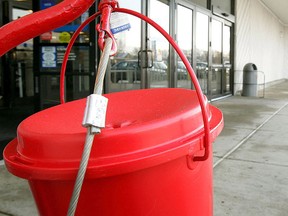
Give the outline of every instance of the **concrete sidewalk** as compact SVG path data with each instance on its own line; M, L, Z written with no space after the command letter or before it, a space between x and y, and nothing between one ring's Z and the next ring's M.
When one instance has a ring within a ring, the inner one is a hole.
M214 144L214 215L217 216L229 215L234 216L253 216L257 215L266 216L288 216L288 210L288 121L288 82L284 82L266 89L265 98L229 97L228 99L212 103L221 109L224 114L225 128Z
M215 106L220 108L224 115L225 126L223 131L214 143L214 216L222 216L226 215L237 216L253 216L257 215L266 216L284 216L288 215L288 130L288 82L283 82L266 89L265 98L255 98L235 96L212 103ZM13 176L7 172L2 162L0 162L0 216L30 216L37 215L36 207L26 181Z

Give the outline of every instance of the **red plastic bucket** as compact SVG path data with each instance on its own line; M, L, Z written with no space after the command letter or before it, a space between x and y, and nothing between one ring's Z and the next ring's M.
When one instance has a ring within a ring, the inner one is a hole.
M203 155L204 147L204 133L202 116L196 92L192 90L170 89L148 89L114 93L105 95L109 100L106 123L106 128L102 130L101 134L95 136L92 150L84 182L75 215L99 215L103 216L122 215L184 216L212 215L213 207L212 168L212 154L204 161L193 161L194 156ZM81 126L86 100L82 99L54 107L35 114L26 119L19 125L17 138L8 144L4 151L4 160L9 171L15 175L28 180L41 216L61 216L66 215L82 153L86 134L86 129ZM206 99L205 105L208 112L211 131L211 142L217 137L223 127L223 120L222 113L216 108L208 104ZM212 142L209 146L212 153Z

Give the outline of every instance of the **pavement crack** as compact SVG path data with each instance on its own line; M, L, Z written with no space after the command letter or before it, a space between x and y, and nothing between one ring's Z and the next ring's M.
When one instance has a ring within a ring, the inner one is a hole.
M0 210L0 214L7 216L15 216L15 215L8 213L4 212Z
M226 159L239 148L245 143L256 133L268 122L275 116L283 109L287 106L288 106L288 102L287 102L275 112L264 121L255 129L242 140L235 146L216 162L213 164L213 168L215 168L217 166Z
M282 164L270 162L262 161L249 160L245 159L233 158L226 158L226 160L235 161L239 161L252 163L259 164L274 166L283 167L288 167L288 164ZM221 157L218 156L216 157L221 159Z

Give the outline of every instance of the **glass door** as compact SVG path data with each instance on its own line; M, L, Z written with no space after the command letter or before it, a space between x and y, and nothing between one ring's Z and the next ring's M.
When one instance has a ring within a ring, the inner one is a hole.
M34 96L34 86L33 63L33 40L31 39L21 44L14 49L15 65L14 63L15 82L16 86L15 90L15 96L21 98L29 97ZM12 10L12 19L15 20L19 18L28 14L32 13L32 10L22 9L17 8L13 7Z
M177 28L177 40L178 44L182 50L192 66L193 64L193 57L192 53L193 47L193 10L190 8L179 4L178 6L177 4L177 20L176 24ZM177 87L191 89L192 85L190 77L188 74L185 66L181 59L177 55L176 71L177 83Z
M212 99L218 96L227 94L231 93L231 73L232 69L231 62L231 25L226 25L223 21L214 19L212 21L212 41L212 69L209 75L210 83L210 92Z
M123 20L127 20L131 27L128 31L123 31L118 33L114 33L114 38L115 36L117 42L118 48L116 55L110 58L110 66L108 69L106 76L106 92L116 92L129 90L136 89L140 89L142 80L142 69L138 60L138 55L141 48L141 20L138 18L127 14L119 13L117 16ZM118 0L121 7L130 9L141 13L141 0Z
M113 57L111 59L110 69L107 74L106 79L107 92L112 92L143 88L157 88L174 86L174 80L170 79L175 76L174 69L177 67L176 71L178 72L179 86L182 87L191 88L191 83L189 78L187 78L187 73L183 63L179 60L177 64L171 64L170 60L171 58L170 53L169 44L165 37L160 34L155 28L145 24L141 26L141 20L132 16L127 15L132 28L128 32L123 32L113 35L116 37L118 46L118 53ZM170 9L169 2L164 0L151 0L145 3L141 1L130 0L128 1L120 0L119 3L121 7L125 7L139 12L146 11L146 7L148 7L148 13L147 15L169 33L170 29ZM191 32L187 37L186 28L184 25L179 26L179 30L181 37L179 40L189 60L191 60L192 50L192 10L184 7L180 6L180 10L190 15L189 28ZM143 54L148 54L148 62L142 63ZM178 12L181 16L181 23L185 22L185 16L183 16L182 12ZM187 40L191 41L187 45ZM174 68L172 72L171 68Z
M225 94L230 93L232 92L232 88L230 84L232 79L232 74L231 76L232 71L231 52L231 26L229 25L224 25L223 30L223 68L224 72L223 77L223 93Z
M220 95L222 92L222 75L223 71L222 50L222 32L223 34L222 26L222 22L214 19L212 21L212 41L211 39L212 45L212 70L210 74L209 73L210 87L210 93L212 97L216 95Z
M72 36L81 23L83 23L93 12L86 11L78 18L72 22L66 25L53 30L53 31L43 33L39 37L34 39L34 51L38 59L34 59L35 73L35 91L39 96L39 109L44 109L56 105L60 103L59 91L60 83L60 72L67 46L70 41ZM67 63L65 82L65 96L66 102L85 97L91 92L92 86L91 82L95 73L94 56L92 52L93 47L89 44L93 44L95 39L93 36L95 30L89 26L86 26L82 31L76 40L70 53ZM42 2L38 7L44 10ZM55 2L51 2L51 6L55 5Z
M169 78L168 73L169 43L158 31L146 24L141 25L141 21L139 18L126 14L124 15L127 17L122 19L128 19L131 27L129 31L125 31L115 34L114 35L116 39L118 47L118 51L115 56L110 58L110 67L107 72L106 77L106 92L116 92L144 88L168 87ZM128 8L138 12L145 13L147 5L149 8L149 14L148 16L164 28L169 33L169 5L160 1L152 0L147 4L139 0L120 0L119 3L123 8ZM142 61L147 53L148 61Z
M169 87L169 78L168 74L169 68L169 44L167 40L155 29L152 26L149 30L148 39L149 37L148 46L152 50L153 56L153 63L152 67L147 69L147 75L148 87L152 88L163 87ZM150 15L149 13L150 18L160 25L165 31L169 33L169 6L166 2L157 0L151 0L150 3Z
M29 40L14 48L1 57L0 70L0 107L2 106L6 107L15 105L22 104L33 101L34 91L33 63L33 40ZM1 13L0 26L17 19L28 14L32 13L32 5L19 2L7 1L2 1L0 9Z
M197 12L196 15L196 72L199 83L204 94L208 95L208 80L209 58L209 16L201 12Z
M167 0L150 0L146 1L134 0L119 0L119 4L123 7L128 8L146 14L174 37L182 50L193 67L201 87L204 94L211 98L219 97L224 94L231 93L231 87L230 83L231 75L231 28L232 24L227 24L225 20L213 16L210 11L204 9L190 2L182 0L177 0L175 5ZM110 65L106 78L106 92L113 92L144 88L176 87L189 89L193 88L190 78L183 63L171 48L168 42L157 30L133 16L127 15L131 26L130 30L114 34L117 40L118 48L117 54L111 58ZM149 62L142 61L147 53L149 53Z

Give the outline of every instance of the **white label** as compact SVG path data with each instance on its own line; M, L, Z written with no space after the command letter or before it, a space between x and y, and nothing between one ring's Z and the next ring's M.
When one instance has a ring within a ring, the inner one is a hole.
M114 13L111 14L110 21L110 28L112 33L115 34L123 31L128 30L132 27L131 26L129 22L128 16L126 14L114 12Z
M52 46L53 47L42 47L42 67L47 68L52 67L56 67L56 48Z

